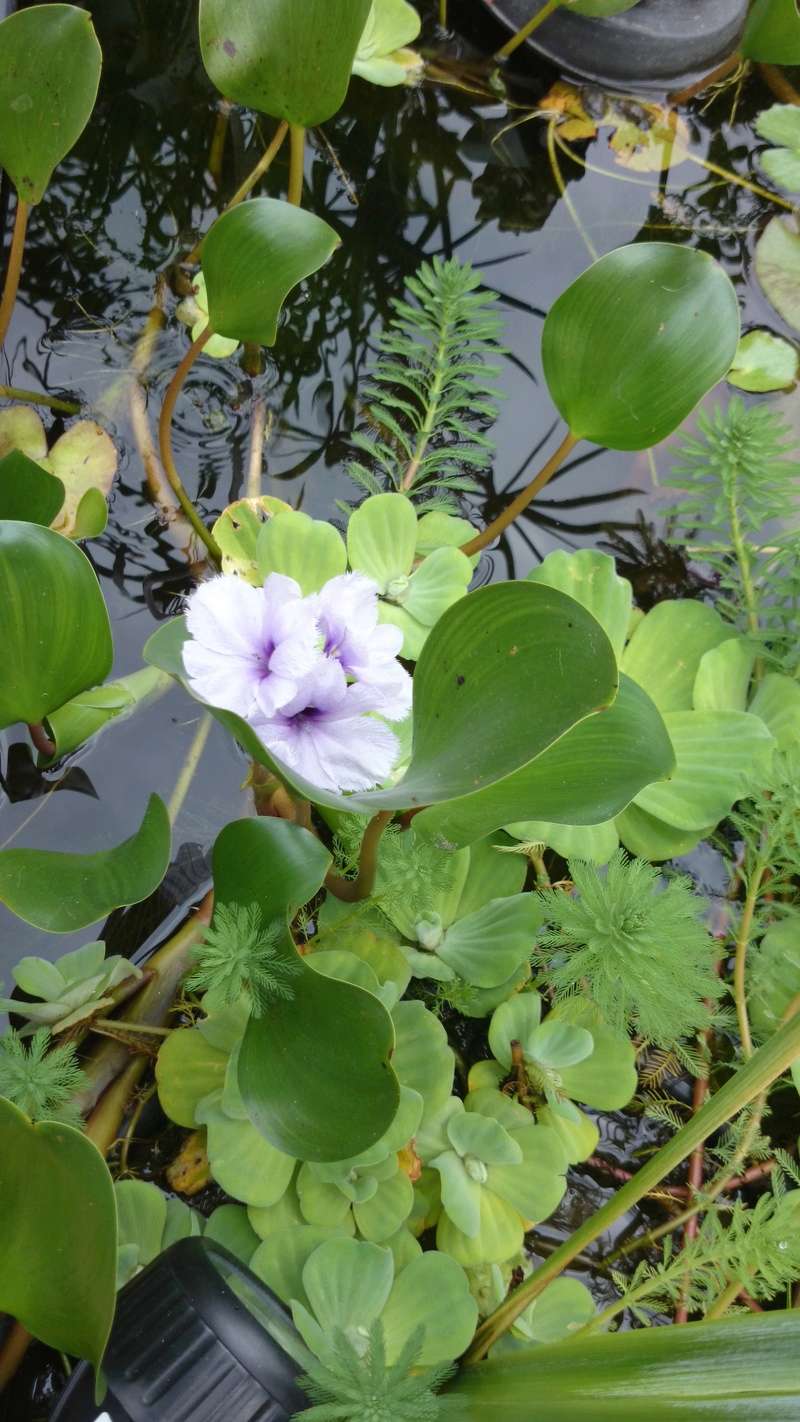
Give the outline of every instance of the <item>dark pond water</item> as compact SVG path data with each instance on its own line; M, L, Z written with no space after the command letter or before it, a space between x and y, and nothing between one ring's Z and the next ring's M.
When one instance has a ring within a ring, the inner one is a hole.
M177 408L175 441L178 464L206 519L243 492L253 399L265 395L272 421L262 488L320 517L355 492L343 471L362 378L390 304L424 257L455 255L474 264L497 293L505 321L502 409L495 430L497 458L474 510L491 517L561 437L540 373L540 323L554 298L591 260L574 211L599 254L627 241L657 238L699 245L723 260L743 299L745 325L782 326L747 274L753 244L773 207L688 161L660 182L653 173L622 182L604 134L581 150L601 173L563 162L568 200L561 199L547 156L544 123L536 118L501 135L514 113L475 80L471 61L496 49L501 34L474 1L450 2L463 34L438 35L429 3L423 48L438 59L443 78L414 90L380 90L354 80L346 106L308 151L308 204L342 234L341 250L289 306L278 344L255 381L233 362L199 361ZM107 532L86 547L101 578L114 626L117 675L137 669L143 644L160 620L176 611L189 584L186 559L152 511L130 420L130 358L154 296L155 278L192 245L259 156L273 126L232 113L220 192L206 170L218 108L196 52L194 0L117 0L92 8L106 59L100 102L88 129L33 215L20 297L0 380L73 398L104 423L118 444L120 463ZM151 789L169 798L197 729L198 708L174 691L130 721L119 724L52 775L38 775L19 729L0 733L0 845L89 851L117 843L137 827ZM616 546L641 602L696 591L681 561L658 545L658 476L669 469L669 450L629 456L581 446L541 500L479 568L479 580L523 574L553 547ZM216 724L174 829L174 870L151 904L114 917L104 933L115 951L132 951L204 873L202 855L224 822L249 809L244 762ZM693 151L757 179L751 119L772 97L753 77L734 98L733 90L688 116ZM105 931L103 925L58 939L42 935L0 910L0 981L23 952L54 956ZM168 294L168 319L145 380L151 423L187 340ZM533 109L558 75L527 55L508 77L514 102ZM605 1188L576 1172L575 1185L549 1231L571 1228L602 1196ZM644 1143L612 1122L604 1151L622 1161ZM701 880L715 885L714 858L701 854L694 863ZM285 159L270 173L268 192L285 192ZM62 426L44 413L54 436Z

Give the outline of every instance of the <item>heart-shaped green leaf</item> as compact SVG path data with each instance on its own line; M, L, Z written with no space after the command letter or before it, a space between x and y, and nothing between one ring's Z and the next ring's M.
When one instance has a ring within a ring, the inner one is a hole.
M0 523L0 643L5 664L0 682L0 728L20 721L35 724L79 693L103 681L111 666L113 650L108 615L96 575L81 550L51 530L29 523L11 520Z
M800 14L795 0L754 0L750 7L739 51L744 58L761 62L784 65L800 64Z
M241 341L272 346L276 340L278 318L287 295L299 282L325 264L341 240L327 223L304 209L270 198L257 198L241 204L224 213L213 224L203 242L202 257L206 281L210 323L216 333Z
M225 97L259 111L305 127L313 127L326 121L339 109L345 97L356 50L370 11L370 0L284 0L201 0L199 14L200 39L203 62L213 83Z
M103 918L114 908L140 902L158 887L169 864L171 833L166 807L158 795L151 795L140 827L132 837L113 848L87 854L15 848L0 851L0 899L19 917L49 932L64 933L75 931Z
M102 57L90 16L85 9L67 4L39 4L10 15L0 24L0 166L6 169L21 199L31 204L39 203L44 194L53 170L74 145L91 115L98 89Z
M18 520L48 527L59 512L64 502L64 486L60 479L51 474L19 450L13 449L0 460L0 520Z
M99 1151L78 1129L47 1120L34 1125L12 1104L0 1097L0 1310L8 1313L48 1346L88 1360L98 1369L109 1333L115 1308L117 1216L111 1177Z
M418 37L421 26L420 16L408 0L372 0L369 15L360 39L353 65L353 73L372 83L388 87L405 82L410 70L422 69L422 60L406 47Z
M379 1000L363 989L316 972L301 959L292 980L293 997L272 1003L261 1017L250 1019L241 1048L238 1069L239 1088L254 1125L279 1151L307 1160L340 1160L361 1153L382 1136L396 1113L400 1089L388 1059L395 1043L391 1020ZM312 834L284 821L272 818L235 821L224 829L215 841L213 862L216 904L241 907L257 906L264 924L280 926L279 949L297 962L297 953L287 925L298 909L318 892L331 858Z
M666 243L648 242L619 248L600 258L561 294L546 317L542 337L542 361L550 394L573 435L614 449L633 450L651 447L671 433L715 384L724 377L732 364L739 336L739 310L735 291L723 268L708 255L696 249Z
M587 717L569 730L532 763L485 791L451 804L433 805L414 818L415 832L458 845L470 843L488 830L518 819L521 810L535 806L544 817L556 823L595 825L618 814L642 789L664 779L672 770L676 760L665 722L647 694L623 673L615 702L600 714Z

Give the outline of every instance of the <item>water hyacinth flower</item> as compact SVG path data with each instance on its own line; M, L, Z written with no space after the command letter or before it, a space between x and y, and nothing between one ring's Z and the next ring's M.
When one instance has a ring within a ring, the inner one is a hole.
M200 585L190 597L186 612L187 627L192 639L183 646L183 662L192 691L210 704L234 712L252 724L257 717L267 718L296 697L301 681L319 661L318 630L313 611L304 601L295 580L273 573L260 590L234 577L218 577Z
M369 578L353 574L334 577L317 593L304 598L295 579L273 572L259 589L233 577L217 577L201 585L189 599L186 620L191 639L184 644L183 659L190 688L200 699L238 714L250 724L267 747L290 768L319 787L332 791L369 789L386 779L398 759L400 743L386 722L404 719L411 705L411 679L396 659L400 641L396 629L378 624L377 589Z
M383 705L374 709L383 709L389 720L401 720L411 708L411 678L397 660L403 644L403 633L399 628L378 623L378 588L371 579L357 571L332 577L311 600L324 640L324 655L337 661L346 675L373 688Z

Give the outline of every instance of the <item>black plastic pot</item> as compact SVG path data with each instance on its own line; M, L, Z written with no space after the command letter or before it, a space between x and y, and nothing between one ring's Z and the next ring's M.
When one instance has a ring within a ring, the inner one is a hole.
M240 1262L218 1244L198 1237L179 1240L120 1291L112 1333L102 1367L109 1389L101 1407L94 1403L94 1373L86 1363L76 1368L50 1422L93 1422L105 1413L114 1422L275 1422L286 1422L309 1403L296 1381L300 1368L293 1355L300 1341L282 1303Z
M591 19L566 10L556 10L526 43L561 69L611 86L645 86L665 88L688 81L710 70L732 53L741 34L747 10L747 0L642 0L632 9L609 19ZM545 0L483 0L490 12L513 34L541 8Z

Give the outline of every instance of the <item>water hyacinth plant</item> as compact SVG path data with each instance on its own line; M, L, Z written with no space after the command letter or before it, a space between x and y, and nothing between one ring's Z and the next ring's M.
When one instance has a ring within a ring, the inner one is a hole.
M135 205L161 267L141 332L118 294L107 312L72 274L76 196L117 150L97 137L119 94L105 89L93 120L101 53L87 13L69 5L31 4L0 23L0 160L17 192L0 321L10 373L89 338L124 348L126 371L91 403L0 386L0 783L10 827L0 835L0 900L16 950L0 1045L0 1391L30 1387L18 1368L34 1338L52 1382L69 1358L107 1369L111 1415L125 1308L173 1250L213 1243L236 1260L242 1300L259 1279L285 1307L279 1347L313 1422L419 1422L456 1412L468 1422L620 1417L795 1416L798 1285L796 1091L800 1085L798 555L793 434L776 409L798 366L790 333L762 328L709 246L717 229L671 218L671 169L695 161L734 199L791 208L798 157L796 107L772 61L798 26L782 0L753 4L732 65L762 61L780 100L756 121L766 149L746 179L700 155L680 90L664 106L554 85L534 107L487 50L485 66L454 53L447 35L458 0L432 14L398 0L186 0L201 82L192 121L213 124L208 151L182 119L173 164L192 178L186 210L175 173L156 204ZM491 291L449 226L428 223L429 193L486 196L493 164L538 202L541 176L523 142L528 121L547 126L535 157L588 251L556 293L509 264ZM593 459L604 448L680 495L645 541L646 579L632 538L577 549L593 528L568 522L585 494L551 483L563 473L606 490ZM613 132L606 159L658 194L658 214L618 246L585 228L559 164L567 157L605 181L590 148L603 124ZM152 107L160 178L194 59L170 11L163 46L181 65L152 84L150 45L131 45L137 113ZM792 332L793 219L764 215L754 261L767 296ZM646 16L632 0L546 3L499 53L505 61L560 7L578 27ZM110 208L96 231L90 192L80 242L138 295ZM377 212L401 234L381 244L375 307L357 244ZM505 392L526 453L515 476L489 437ZM457 96L454 146L426 170L448 89ZM43 319L42 250L56 329L22 326ZM125 45L95 16L111 69ZM65 246L61 291L52 234ZM21 259L32 209L30 266Z

